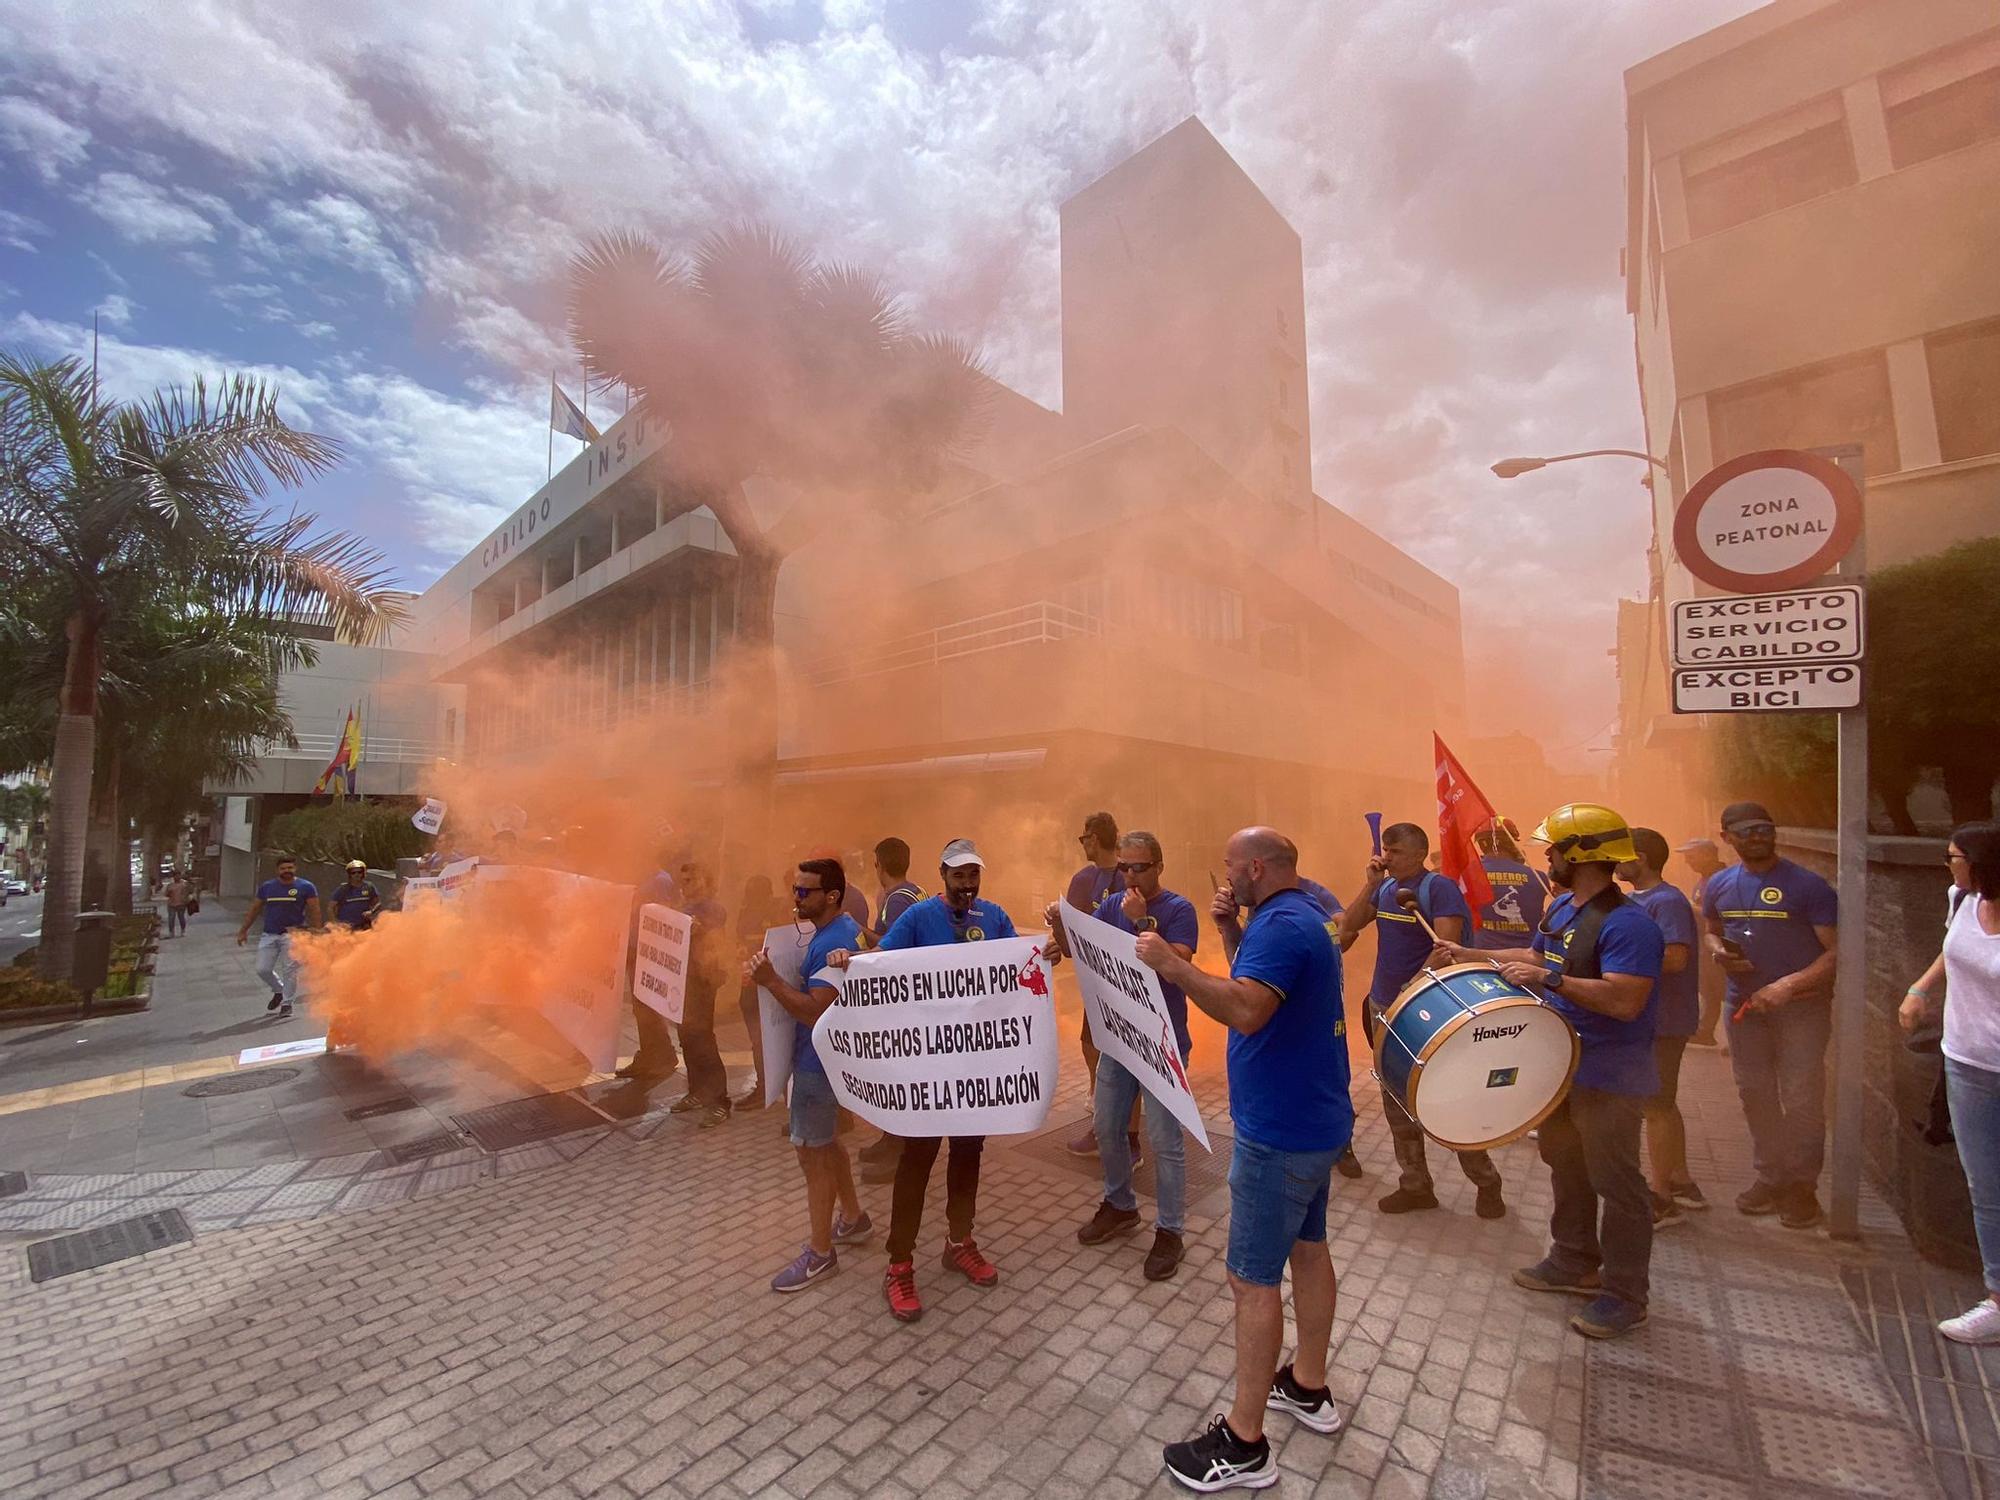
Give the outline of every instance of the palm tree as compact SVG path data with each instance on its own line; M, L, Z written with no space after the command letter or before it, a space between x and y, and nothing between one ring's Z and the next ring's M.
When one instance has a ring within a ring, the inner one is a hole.
M339 448L328 439L294 429L280 417L273 387L241 377L162 391L140 403L101 403L89 371L73 358L42 364L17 355L0 355L0 573L45 591L62 615L63 678L56 700L47 893L37 971L48 980L66 980L71 973L107 630L162 579L218 610L310 619L353 641L371 640L402 616L384 583L378 552L339 532L310 537L311 517L272 518L260 504L272 487L292 488L333 468Z

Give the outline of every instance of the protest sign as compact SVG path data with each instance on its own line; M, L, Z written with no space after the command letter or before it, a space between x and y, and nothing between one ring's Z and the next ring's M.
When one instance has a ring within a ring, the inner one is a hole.
M433 877L414 877L403 882L400 894L402 908L407 910L428 900L448 900L456 898L478 875L480 860L476 856L458 860L444 866L438 875Z
M814 1027L814 1040L839 1102L873 1125L900 1136L1016 1134L1040 1129L1053 1102L1058 1050L1048 974L1036 937L1015 938L856 955L845 971L828 970L816 977L840 994Z
M439 833L447 810L447 804L439 799L427 798L421 808L412 816L411 821L414 827L424 834L435 836Z
M492 866L466 860L468 866L454 890L475 879L481 884L510 884L525 892L541 926L538 950L549 958L545 967L523 977L525 998L538 1014L598 1072L609 1072L617 1066L617 1047L627 992L627 947L633 901L633 887L528 865ZM460 864L447 867L441 879L449 882ZM466 894L477 901L477 887Z
M783 1099L793 1069L797 1022L768 989L760 986L758 991L765 1074L765 1103L767 1107ZM809 939L797 923L769 929L762 942L780 979L797 988L801 982L800 968Z
M1080 911L1069 908L1062 913L1063 929L1076 970L1091 1035L1100 1052L1115 1059L1208 1150L1212 1150L1185 1070L1157 973L1136 959L1136 936Z
M692 918L674 909L654 902L640 906L633 990L636 998L677 1025L683 1021Z

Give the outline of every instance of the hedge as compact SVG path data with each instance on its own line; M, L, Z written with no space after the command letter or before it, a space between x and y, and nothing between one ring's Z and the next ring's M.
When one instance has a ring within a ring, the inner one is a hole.
M302 858L337 865L358 857L375 869L394 870L397 858L422 856L428 850L427 838L412 825L410 808L394 804L340 802L298 809L273 819L269 831L270 847Z

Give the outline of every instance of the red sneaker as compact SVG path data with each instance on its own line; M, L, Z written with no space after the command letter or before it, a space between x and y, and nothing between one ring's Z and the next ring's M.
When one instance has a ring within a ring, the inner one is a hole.
M979 1252L974 1241L969 1236L964 1242L948 1242L941 1261L945 1268L962 1272L972 1284L979 1287L995 1286L999 1278L998 1270Z
M883 1286L885 1299L894 1318L903 1322L914 1322L922 1316L922 1306L916 1291L913 1262L890 1262L885 1275Z

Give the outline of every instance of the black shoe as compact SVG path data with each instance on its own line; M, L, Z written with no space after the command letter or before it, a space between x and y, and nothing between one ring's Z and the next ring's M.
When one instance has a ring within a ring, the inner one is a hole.
M1515 1284L1528 1290L1595 1296L1602 1291L1601 1274L1596 1270L1579 1273L1565 1271L1550 1258L1546 1257L1534 1265L1516 1270L1511 1276Z
M1434 1210L1440 1206L1433 1192L1425 1191L1421 1192L1399 1188L1377 1202L1381 1213L1393 1215L1416 1211Z
M1288 1413L1313 1430L1328 1434L1338 1432L1343 1424L1343 1418L1332 1400L1329 1388L1314 1390L1302 1386L1295 1378L1292 1365L1288 1363L1278 1371L1267 1399L1267 1408Z
M1144 1263L1144 1274L1148 1281L1163 1281L1171 1278L1176 1272L1184 1256L1184 1246L1181 1234L1157 1229L1155 1238Z
M293 1005L289 1002L284 1002L278 1007L277 1015L280 1020L289 1019L293 1016ZM1817 1213L1817 1208L1815 1203L1815 1213Z
M1651 1197L1653 1225L1656 1232L1662 1229L1682 1224L1685 1220L1679 1204L1672 1198L1655 1193Z
M1476 1215L1483 1219L1496 1220L1505 1216L1507 1212L1501 1185L1497 1184L1478 1187L1476 1201Z
M1736 1198L1736 1206L1739 1212L1749 1216L1767 1216L1777 1213L1783 1205L1785 1194L1784 1189L1759 1181Z
M878 1139L864 1146L856 1153L858 1157L863 1163L885 1162L894 1163L900 1156L903 1142L901 1138L885 1134Z
M673 1102L669 1108L669 1113L673 1115L688 1114L704 1107L703 1101L689 1092Z
M1141 1215L1135 1210L1118 1210L1107 1202L1100 1202L1092 1219L1077 1232L1078 1241L1085 1245L1096 1245L1133 1232L1141 1225Z
M1354 1153L1350 1149L1336 1160L1336 1167L1342 1176L1349 1179L1359 1179L1364 1175L1363 1170Z
M273 992L270 1000L267 1004L267 1013L276 1012L284 1002L283 992Z
M1813 1185L1797 1185L1787 1190L1786 1200L1779 1212L1780 1224L1787 1229L1806 1230L1814 1228L1822 1222L1823 1216Z
M730 1107L726 1103L704 1107L696 1128L704 1130L716 1128L724 1124L729 1120L731 1112Z
M1268 1440L1261 1437L1254 1443L1244 1442L1229 1428L1226 1418L1218 1413L1207 1430L1191 1441L1167 1445L1162 1452L1168 1475L1189 1488L1206 1493L1234 1487L1263 1488L1276 1483L1278 1476L1273 1464Z
M742 1111L757 1111L764 1108L764 1087L761 1082L731 1101L734 1109Z

